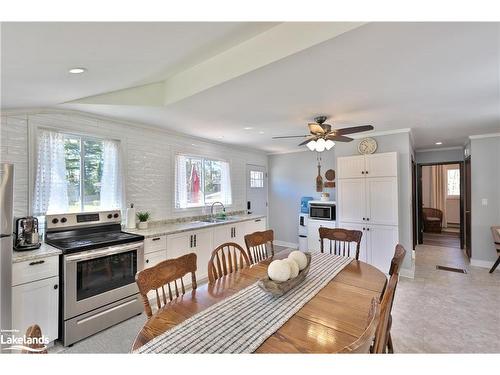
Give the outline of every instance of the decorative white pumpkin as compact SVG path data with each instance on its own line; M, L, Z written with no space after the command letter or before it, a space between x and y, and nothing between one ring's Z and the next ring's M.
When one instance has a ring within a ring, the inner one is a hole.
M296 250L297 251L293 251L289 254L288 259L292 260L296 262L299 268L299 270L303 270L307 265L307 258L305 254L303 252Z
M282 260L274 260L269 264L268 269L268 275L270 279L277 282L281 282L286 281L290 278L291 271L290 265L286 262Z
M299 267L296 261L292 259L285 259L284 261L288 263L290 267L291 272L290 279L297 277L299 273Z

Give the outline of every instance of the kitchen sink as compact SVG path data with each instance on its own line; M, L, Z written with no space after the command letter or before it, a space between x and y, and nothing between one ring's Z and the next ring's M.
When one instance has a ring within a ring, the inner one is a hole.
M233 218L229 217L225 217L227 218L210 218L202 220L202 222L209 223L218 223L227 222L233 220Z

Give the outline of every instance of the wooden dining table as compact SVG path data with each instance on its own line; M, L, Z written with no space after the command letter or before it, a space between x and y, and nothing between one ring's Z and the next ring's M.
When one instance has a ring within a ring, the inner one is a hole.
M376 268L366 263L354 259L280 328L258 347L255 353L334 353L357 340L366 328L368 312L373 297L380 298L387 281L386 275ZM286 258L291 250L285 250L276 254L273 259L268 259L253 266L223 277L211 284L203 284L179 297L156 312L144 325L134 341L132 350L136 350L146 343L199 312L265 277L268 265L272 260Z

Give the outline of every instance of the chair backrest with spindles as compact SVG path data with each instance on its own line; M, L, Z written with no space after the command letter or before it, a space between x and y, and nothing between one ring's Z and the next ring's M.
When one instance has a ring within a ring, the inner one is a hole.
M381 302L381 307L380 318L375 335L375 339L373 349L373 353L385 353L387 346L390 327L390 319L391 313L394 297L399 275L398 273L393 273L389 280Z
M319 227L320 245L320 249L322 253L326 252L337 255L349 257L354 257L357 261L359 258L359 254L362 235L362 231L333 228Z
M394 273L398 273L398 274L405 256L406 252L406 251L402 245L398 244L397 244L395 248L395 252L393 258L392 257L389 273L390 276Z
M136 276L136 282L143 300L146 314L148 317L152 317L152 311L148 297L148 292L155 291L156 295L156 300L158 309L179 296L185 294L185 289L183 277L191 272L192 289L196 289L197 285L195 273L197 269L196 263L197 257L195 253L190 253L180 257L163 261L154 266L139 272Z
M366 354L370 353L371 346L372 346L380 315L380 305L375 297L371 302L370 310L369 310L367 322L367 327L363 333L356 341L349 345L343 348L339 353L353 353Z
M274 234L273 230L266 230L268 231L255 232L251 234L245 236L245 242L247 249L249 259L252 265L253 264L260 262L270 257L274 256L274 247L273 243L274 239Z
M208 264L208 272L209 282L211 283L223 276L230 274L244 268L249 267L250 263L248 256L242 247L235 243L224 243L216 248L212 253L211 257Z

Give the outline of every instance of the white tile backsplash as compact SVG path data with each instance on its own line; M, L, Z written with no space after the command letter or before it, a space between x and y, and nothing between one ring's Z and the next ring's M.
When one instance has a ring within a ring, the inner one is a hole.
M244 210L246 206L246 164L267 165L267 155L263 152L253 151L211 142L172 133L138 124L136 125L103 118L86 115L79 112L49 112L12 116L1 115L1 139L0 156L2 162L10 162L15 164L15 196L14 201L15 215L19 216L28 214L28 183L34 184L28 179L29 170L28 166L32 161L29 152L28 127L49 127L72 133L83 134L120 139L123 144L124 153L123 157L125 177L126 197L127 204L133 202L138 210L147 210L151 212L153 220L162 220L198 214L202 210L174 211L174 156L176 152L189 153L221 158L230 161L233 201L232 210Z

